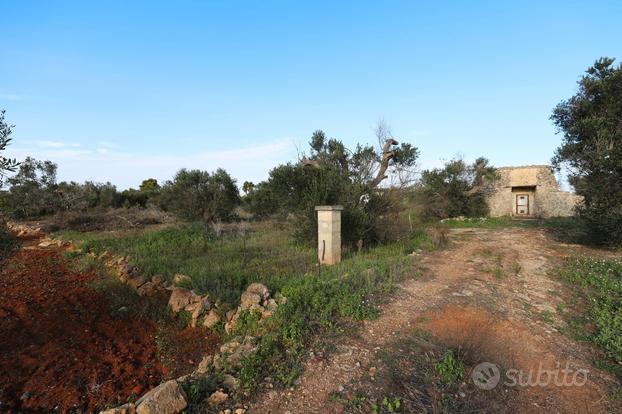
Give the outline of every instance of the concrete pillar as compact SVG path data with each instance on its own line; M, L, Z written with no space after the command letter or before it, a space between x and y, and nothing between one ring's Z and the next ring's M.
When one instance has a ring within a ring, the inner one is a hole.
M318 259L321 264L333 264L341 262L341 216L342 206L315 206L318 216Z

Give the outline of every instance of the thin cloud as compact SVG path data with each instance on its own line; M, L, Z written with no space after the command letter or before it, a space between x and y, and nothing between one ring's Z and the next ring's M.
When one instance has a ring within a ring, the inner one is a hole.
M291 139L280 139L261 145L230 149L210 151L192 154L178 155L145 154L124 152L99 145L93 150L81 148L44 148L36 146L30 148L20 147L7 151L11 157L22 159L29 156L39 159L48 159L58 164L58 180L75 181L91 180L98 182L109 181L121 188L135 187L145 178L155 178L162 182L172 178L179 169L184 168L212 171L222 167L241 183L247 180L256 182L266 179L270 170L276 165L295 159L296 155L295 147Z
M30 97L23 95L11 93L0 93L0 100L12 101L16 102L17 101L25 101L30 99Z

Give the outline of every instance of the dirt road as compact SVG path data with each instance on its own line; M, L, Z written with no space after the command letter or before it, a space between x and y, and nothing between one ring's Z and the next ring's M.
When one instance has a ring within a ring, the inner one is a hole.
M323 413L342 412L344 407L329 396L352 381L368 381L369 372L367 368L381 350L387 349L401 337L416 330L424 329L448 346L459 347L478 342L482 361L527 371L568 365L572 370L589 370L587 382L583 386L567 387L552 385L544 387L524 387L506 410L510 412L582 413L621 412L608 397L608 386L615 381L611 376L596 369L590 362L590 349L559 332L566 324L555 310L568 294L567 288L548 273L565 257L577 254L603 255L598 251L589 251L583 247L559 243L540 229L505 228L496 230L478 229L452 230L450 247L437 251L423 254L419 257L423 270L423 277L402 283L398 294L383 309L383 313L378 319L366 322L358 336L340 338L336 344L336 351L326 360L311 359L307 364L299 385L291 390L264 392L251 408L253 413Z

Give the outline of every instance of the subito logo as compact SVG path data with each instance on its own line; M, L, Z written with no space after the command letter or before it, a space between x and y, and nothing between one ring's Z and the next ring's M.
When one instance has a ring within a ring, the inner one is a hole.
M488 362L484 362L477 365L474 369L472 373L472 379L475 385L479 388L483 390L491 390L497 386L500 380L500 373L499 369L495 364Z

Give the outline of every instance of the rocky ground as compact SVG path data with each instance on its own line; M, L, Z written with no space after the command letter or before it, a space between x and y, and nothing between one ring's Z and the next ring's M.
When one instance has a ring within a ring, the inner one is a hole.
M614 377L592 366L593 349L584 344L578 343L561 332L566 325L558 310L561 302L570 296L568 288L556 280L551 273L565 257L578 254L605 255L610 253L557 242L542 229L501 228L452 230L449 248L419 255L412 260L420 260L423 270L423 277L403 283L398 294L386 305L379 319L366 322L358 334L341 337L332 344L335 350L326 358L310 357L298 387L286 390L273 390L260 394L249 411L256 413L315 413L342 412L350 407L336 396L353 389L380 389L387 386L378 381L379 354L387 351L409 353L408 349L400 348L402 339L419 331L427 331L436 342L446 347L476 349L480 362L491 362L501 367L513 368L526 372L542 367L551 370L567 364L575 372L582 370L588 371L587 382L582 386L566 387L553 384L543 387L520 387L504 397L495 412L560 413L595 413L622 412L620 402L609 397L611 387L618 384ZM427 390L414 390L423 393Z

